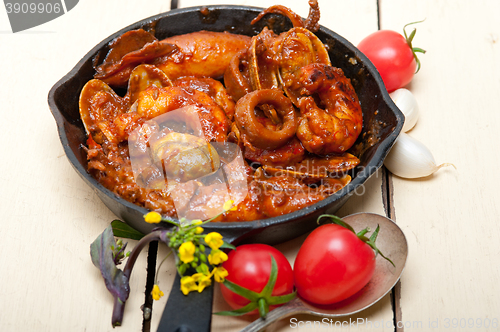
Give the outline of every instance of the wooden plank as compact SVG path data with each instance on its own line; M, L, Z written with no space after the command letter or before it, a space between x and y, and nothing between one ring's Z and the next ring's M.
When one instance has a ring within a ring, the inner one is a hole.
M149 1L147 6L115 0L103 1L82 1L70 12L48 23L17 34L11 34L6 15L1 9L0 39L5 60L0 63L3 84L0 90L2 120L0 126L2 162L0 166L0 212L2 216L0 270L2 274L0 310L0 331L111 331L112 296L108 292L97 268L92 265L88 247L115 217L100 201L92 190L79 178L64 155L55 124L47 104L47 94L53 84L70 70L85 53L110 34L140 19L168 10L168 1ZM142 314L140 307L144 302L144 288L146 277L146 258L144 252L138 261L130 282L131 292L126 308L122 329L137 331L142 329ZM130 240L129 249L136 243Z
M377 30L377 13L376 0L365 0L348 3L344 1L333 0L323 1L319 0L321 15L320 24L334 31L342 36L356 45L365 36L370 33ZM268 1L262 0L222 0L216 1L194 0L178 0L179 8L214 4L236 5L240 5L266 8L273 5L284 5L290 8L302 17L307 17L309 10L308 0L296 0L286 1L272 0Z
M500 176L494 167L499 164L497 134L500 129L500 117L495 97L500 88L499 47L500 28L497 15L500 10L500 3L493 1L407 1L381 0L381 28L401 31L405 23L427 19L416 26L417 30L413 45L428 50L427 54L421 56L422 68L409 87L418 100L421 112L419 122L409 134L424 143L433 153L438 163L452 162L458 169L446 168L427 178L419 180L406 180L394 177L394 197L397 222L404 229L409 241L410 253L406 270L401 282L402 324L405 331L435 330L472 331L498 331L500 304L497 294L500 260L498 245L500 237L496 230L498 211L498 186Z
M169 295L172 289L172 285L176 275L177 271L175 264L174 256L171 254L169 255L170 250L164 243L160 243L158 249L157 262L157 266L162 265L158 270L157 280L158 280L160 289L166 294L157 301L154 301L152 309L151 326L151 331L156 331L158 327L160 321ZM174 291L180 291L180 289L176 289ZM164 260L163 264L161 262Z

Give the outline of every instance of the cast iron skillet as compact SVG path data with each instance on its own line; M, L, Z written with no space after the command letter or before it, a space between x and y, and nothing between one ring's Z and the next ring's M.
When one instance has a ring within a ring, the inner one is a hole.
M233 243L254 242L274 244L286 241L299 236L315 228L317 217L324 213L335 213L382 164L385 157L394 143L403 126L404 116L391 100L375 67L359 50L346 40L331 30L321 27L316 34L327 46L332 64L343 69L345 74L351 81L358 95L363 110L364 128L353 150L362 161L352 174L353 179L351 183L335 194L311 206L283 216L249 222L225 223L211 223L204 226L207 232L217 231L221 233L225 239ZM202 15L199 7L177 9L142 20L127 27L106 38L85 55L72 70L55 84L49 92L48 103L57 123L60 139L70 163L81 177L96 193L106 206L120 218L141 232L148 233L153 227L142 220L147 210L126 201L104 187L88 174L86 170L87 164L86 155L82 148L86 141L86 134L79 115L78 102L81 89L88 80L92 79L95 72L93 66L94 59L101 62L108 50L108 43L127 31L140 28L149 29L154 28L155 36L160 40L170 36L203 30L224 31L248 35L256 35L266 25L278 33L288 30L292 27L289 20L280 15L268 14L253 27L250 23L263 8L240 6L218 5L203 7L208 9L208 14ZM184 296L179 292L173 292L164 311L170 313L170 305L175 309L167 319L165 313L159 330L172 331L187 321L193 330L208 330L210 325L211 299L209 292ZM206 313L202 318L201 301L206 301ZM174 289L179 289L179 280L175 280ZM193 312L189 313L189 308L195 308Z

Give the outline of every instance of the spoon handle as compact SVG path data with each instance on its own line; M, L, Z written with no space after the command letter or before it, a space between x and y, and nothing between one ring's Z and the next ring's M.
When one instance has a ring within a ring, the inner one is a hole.
M240 332L255 332L262 331L266 327L272 323L283 318L290 316L296 313L304 312L304 307L298 297L289 302L273 310L268 313L265 319L260 318L251 323L241 330Z

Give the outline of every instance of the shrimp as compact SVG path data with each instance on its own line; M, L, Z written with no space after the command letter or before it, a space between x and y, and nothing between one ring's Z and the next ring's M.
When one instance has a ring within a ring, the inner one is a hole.
M296 134L308 152L320 155L345 152L353 145L361 132L363 123L362 112L358 98L349 79L345 77L341 69L317 63L304 66L301 70L299 82L302 88L300 93L305 96L299 99L299 104L301 115Z

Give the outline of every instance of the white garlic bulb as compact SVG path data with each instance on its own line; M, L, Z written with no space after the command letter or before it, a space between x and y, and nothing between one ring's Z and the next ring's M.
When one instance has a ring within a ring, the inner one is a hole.
M400 134L391 150L383 163L389 171L395 175L405 178L417 178L429 176L444 166L455 166L448 163L437 165L433 156L429 149L424 144L404 133L400 133Z
M419 114L419 107L415 97L410 91L404 88L400 88L390 93L390 97L405 116L405 121L401 132L406 132L413 128L418 120Z

